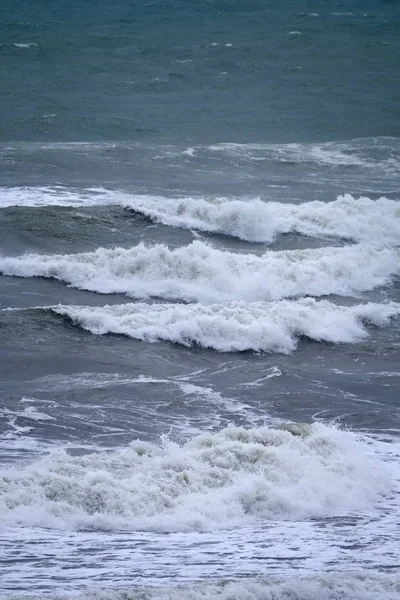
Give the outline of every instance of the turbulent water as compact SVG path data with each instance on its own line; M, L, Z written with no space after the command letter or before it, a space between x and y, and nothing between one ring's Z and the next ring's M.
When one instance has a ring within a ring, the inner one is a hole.
M54 3L4 0L0 8L0 600L397 600L400 596L400 153L398 66L400 62L400 11L398 3L383 0L351 1L174 0Z

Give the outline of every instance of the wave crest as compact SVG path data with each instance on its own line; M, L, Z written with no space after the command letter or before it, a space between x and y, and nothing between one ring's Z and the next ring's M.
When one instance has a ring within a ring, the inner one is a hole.
M172 199L134 196L124 202L126 206L156 221L167 225L229 235L250 242L272 242L277 235L295 232L311 237L323 236L344 238L358 241L391 244L397 244L400 240L400 202L382 197L376 200L365 197L355 198L348 193L331 202L312 201L300 204L265 202L259 199L238 200L193 198Z
M273 252L268 252L260 257L217 250L196 240L190 245L171 250L164 245L147 246L140 244L130 249L110 249L100 248L94 252L65 255L47 255L31 254L18 257L0 257L0 272L5 275L24 277L43 277L59 279L77 288L102 293L121 293L136 298L156 297L186 301L221 302L237 300L258 301L268 301L307 295L316 296L335 294L347 296L370 290L389 283L394 276L400 272L400 249L358 245L338 248L330 247L319 249Z
M288 353L296 348L298 338L304 336L312 340L336 343L352 343L360 341L368 335L364 323L383 326L393 317L400 314L400 304L365 304L348 307L309 298L296 301L282 301L274 303L252 303L238 302L214 305L128 304L99 307L81 306L58 306L51 309L55 313L68 317L74 323L94 334L121 334L144 341L153 342L162 340L189 346L193 344L223 352L245 351L249 350Z

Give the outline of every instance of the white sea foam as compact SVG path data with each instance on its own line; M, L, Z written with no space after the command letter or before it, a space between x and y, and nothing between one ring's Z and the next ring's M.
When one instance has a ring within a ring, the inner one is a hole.
M55 420L54 417L42 412L40 412L34 407L28 407L23 410L19 411L13 411L6 408L0 410L0 415L5 415L5 416L9 415L35 421L44 421ZM31 401L23 398L20 402L27 401Z
M355 573L334 572L317 574L313 577L297 577L289 576L282 580L247 577L238 579L203 582L191 582L191 584L150 587L139 586L120 589L91 589L75 594L63 593L46 596L49 600L209 600L398 600L400 593L400 579L398 575L394 574L366 572L359 571ZM14 595L6 598L10 600L28 600L27 596ZM29 596L29 600L43 600L43 596Z
M103 188L88 188L81 190L77 190L61 186L37 187L0 187L0 208L4 208L14 206L35 207L52 206L76 206L80 207L113 204L116 199L112 194Z
M3 522L10 525L41 526L60 529L134 529L158 531L178 531L222 529L250 522L256 518L280 520L335 516L370 510L396 487L390 469L370 446L353 434L320 424L314 424L302 430L302 435L294 435L288 431L264 427L249 429L230 427L214 434L203 434L180 446L165 438L160 446L139 441L133 442L127 447L108 452L99 452L74 458L62 450L55 450L23 468L6 467L0 470L0 508Z
M248 387L262 387L267 380L278 377L282 376L282 371L278 367L274 366L269 369L265 375L253 381L243 382L237 385L239 386Z
M13 43L13 46L20 48L25 48L35 47L39 46L35 43Z
M220 406L229 412L240 413L246 413L247 423L253 423L257 417L249 406L235 399L224 396L209 386L205 387L191 383L192 375L187 375L182 377L160 378L142 375L134 377L113 373L88 373L84 372L69 375L55 374L36 379L31 382L35 389L42 391L61 391L93 389L98 389L136 384L167 384L178 388L185 397L192 397L206 401L214 406ZM49 416L38 412L34 407L21 412L14 412L4 409L3 413L40 420L53 419ZM276 367L272 367L265 376L247 385L261 385L260 382L282 374ZM35 402L35 399L23 398L20 402ZM39 401L49 404L56 404L52 401ZM262 420L265 424L265 415Z
M81 306L59 306L52 309L55 313L68 317L75 323L94 334L121 334L149 342L164 340L189 346L194 343L223 352L245 351L250 350L289 353L296 348L298 337L304 336L313 340L335 343L355 343L368 336L364 323L382 326L388 323L391 318L400 314L400 304L366 304L351 306L341 306L328 302L308 298L296 301L284 301L269 303L253 303L239 302L211 305L132 304L114 305L101 307Z
M356 198L348 194L338 197L335 201L326 203L319 201L315 201L298 204L271 202L264 202L258 199L238 200L194 198L170 199L146 196L133 196L126 202L127 206L159 222L173 226L225 234L253 242L271 242L277 235L293 232L308 236L335 236L360 241L376 243L395 244L400 242L400 202L384 198L375 200L365 197Z
M110 249L100 248L94 252L65 255L49 255L29 254L18 257L0 257L0 273L11 276L56 278L77 288L102 293L122 293L135 298L156 297L188 301L217 302L236 300L261 301L308 295L318 296L333 294L352 295L390 283L392 278L400 272L400 249L358 245L337 248L333 247L306 250L267 252L261 256L220 251L197 240L190 245L171 250L164 245L147 246L140 244L130 249Z

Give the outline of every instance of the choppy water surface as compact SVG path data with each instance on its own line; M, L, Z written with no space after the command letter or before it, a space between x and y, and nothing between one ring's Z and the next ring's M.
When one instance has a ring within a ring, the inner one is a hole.
M154 599L395 599L399 598L400 390L400 175L396 72L400 15L395 3L292 2L278 8L267 2L131 3L120 0L112 5L27 3L2 4L0 51L2 75L0 166L0 596L6 600L33 598L113 600Z

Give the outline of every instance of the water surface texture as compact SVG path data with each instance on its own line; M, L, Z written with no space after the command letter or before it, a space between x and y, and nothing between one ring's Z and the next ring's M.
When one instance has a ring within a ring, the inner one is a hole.
M2 0L0 14L0 600L289 600L397 600L400 596L400 466L400 84L400 7L396 1L262 0L49 1Z

